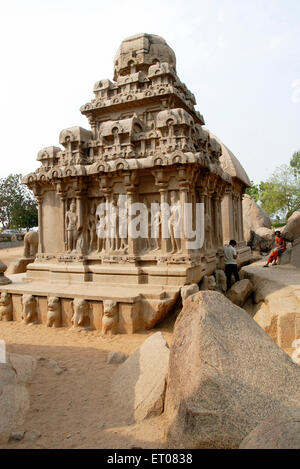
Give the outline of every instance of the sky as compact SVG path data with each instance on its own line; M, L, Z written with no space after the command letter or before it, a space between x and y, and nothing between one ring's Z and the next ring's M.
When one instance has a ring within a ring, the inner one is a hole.
M1 153L0 178L12 173L26 174L38 168L36 157L39 150L47 146L59 146L58 139L61 129L78 125L89 129L88 121L80 112L80 106L93 99L93 85L97 80L113 77L113 58L122 40L131 35L143 32L161 35L176 53L178 76L196 96L197 110L204 115L206 126L226 144L240 161L255 184L268 178L277 166L288 163L293 153L300 149L300 0L115 0L110 2L102 0L0 0L1 81L0 85Z

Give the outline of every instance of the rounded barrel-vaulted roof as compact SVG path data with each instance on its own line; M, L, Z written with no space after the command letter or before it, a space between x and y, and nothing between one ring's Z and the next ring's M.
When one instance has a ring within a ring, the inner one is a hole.
M174 52L162 37L152 34L142 33L127 38L123 40L115 56L114 63L114 79L116 80L117 76L122 75L126 75L130 69L131 66L135 66L142 69L143 65L149 66L157 62L167 62L176 69L176 57Z
M214 135L209 131L211 137L215 138L218 141L222 148L222 154L220 158L220 162L223 170L224 171L234 178L238 179L243 182L245 186L250 187L251 183L249 178L245 170L239 161L233 153L229 150L227 146L222 143L219 138Z

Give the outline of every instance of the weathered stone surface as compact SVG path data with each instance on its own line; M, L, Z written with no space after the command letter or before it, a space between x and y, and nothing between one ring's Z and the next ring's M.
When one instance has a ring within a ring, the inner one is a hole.
M17 425L21 425L24 421L25 415L29 408L29 393L24 384L19 384L16 372L13 369L10 364L6 363L7 364L0 364L0 444L4 444L8 442L11 433Z
M108 355L107 360L107 364L119 364L124 362L127 358L128 357L124 354L120 352L110 352Z
M243 279L238 282L235 283L227 293L227 298L231 301L236 305L242 307L247 300L250 295L253 291L253 286L251 282L247 279Z
M257 229L263 227L271 229L272 227L272 223L270 218L266 212L258 206L254 200L249 195L245 194L243 198L243 216L244 236L246 241L249 242L251 238L251 231L256 232Z
M291 260L291 264L296 267L299 268L300 268L300 237L294 240L292 244Z
M262 268L263 263L258 263L243 267L242 271L244 276L250 280L254 287L253 299L254 303L252 310L253 319L271 336L275 343L291 356L293 352L293 341L300 339L300 298L299 275L298 270L290 266L280 266L267 269Z
M271 229L263 227L261 227L254 231L251 230L251 235L249 243L250 247L251 245L252 250L260 252L266 252L271 250L274 244L275 236L274 231Z
M238 448L243 438L262 421L282 408L292 406L300 400L300 368L295 364L291 360L253 320L245 311L234 305L226 298L218 292L200 292L187 299L175 325L173 344L171 349L167 389L165 403L165 433L167 446L171 448Z
M298 238L300 238L300 210L293 212L293 214L289 218L287 223L285 227L281 230L281 234L284 238L285 239L289 241L293 241Z
M37 253L38 249L39 236L38 232L32 231L30 231L25 235L24 240L24 256L25 258L34 259Z
M268 418L254 429L243 441L240 446L240 449L300 449L300 406L296 407L292 407L286 408L274 415Z
M25 273L27 268L27 265L33 262L34 262L34 258L22 258L18 260L11 262L9 265L6 273L9 274L14 274Z
M41 432L38 430L32 430L25 433L25 437L24 438L26 441L33 442L39 438L41 437Z
M183 302L190 296L198 292L199 291L199 287L198 284L193 284L191 285L187 285L182 287L181 290L181 297Z
M227 289L227 283L226 276L224 271L220 269L217 269L216 272L216 289L222 293L225 293Z
M140 348L133 353L115 372L112 377L112 384L111 391L113 404L118 407L121 420L125 420L128 423L134 421L140 421L149 417L161 414L163 410L167 374L169 358L169 350L167 344L162 335L161 332L157 332L147 339Z
M200 286L200 290L202 291L211 290L215 290L217 286L215 277L212 275L210 276L205 276L201 282Z
M20 383L27 384L33 382L34 375L37 365L37 360L35 357L28 355L24 355L9 353L8 356L8 361L17 374L17 378Z

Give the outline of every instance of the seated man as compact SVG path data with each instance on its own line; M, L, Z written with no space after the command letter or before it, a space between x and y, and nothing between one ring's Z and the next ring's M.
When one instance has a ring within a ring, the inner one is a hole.
M236 282L240 280L238 271L237 260L236 262L237 257L237 253L234 247L238 244L235 240L231 240L229 244L224 247L224 252L225 272L227 280L227 291L230 290L231 286L231 279L232 273L235 277Z
M286 243L284 239L281 235L281 231L276 231L275 234L276 249L272 251L268 259L267 264L263 266L265 267L269 267L269 263L274 263L271 265L276 265L278 257L286 250Z

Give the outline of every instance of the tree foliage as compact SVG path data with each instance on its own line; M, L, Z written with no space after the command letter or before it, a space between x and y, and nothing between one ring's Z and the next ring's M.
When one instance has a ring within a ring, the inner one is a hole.
M36 201L32 193L21 181L22 175L19 174L11 175L6 178L0 178L0 223L5 228L26 228L28 229L38 224L37 205Z
M275 169L273 173L267 181L262 181L256 185L252 182L251 188L246 191L269 215L278 219L283 216L287 218L296 210L300 210L300 151L294 154L290 161L290 165L283 165Z

